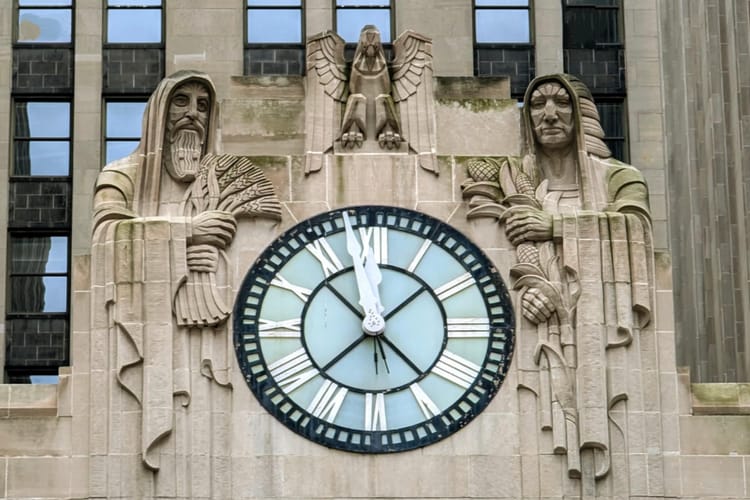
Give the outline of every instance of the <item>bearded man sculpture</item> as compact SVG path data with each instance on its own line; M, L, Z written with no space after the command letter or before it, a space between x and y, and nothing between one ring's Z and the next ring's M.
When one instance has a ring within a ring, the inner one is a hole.
M144 113L142 138L135 152L104 167L97 181L94 202L91 278L92 282L92 372L103 375L92 379L92 398L110 397L110 402L96 405L110 414L91 418L103 454L136 457L151 471L161 470L159 485L178 484L174 471L182 470L187 479L202 487L224 480L215 474L217 461L227 460L231 444L226 434L230 383L229 370L233 353L226 326L229 285L224 251L232 242L240 215L279 217L281 210L270 183L246 158L218 154L218 107L214 87L208 75L194 71L180 71L164 79L152 94ZM217 449L196 455L178 450L198 434L213 442ZM155 482L144 477L136 481L144 486L143 496L157 496ZM109 464L108 485L117 484L118 474L125 474L122 465ZM130 467L127 474L138 474L138 467ZM181 411L174 400L181 396ZM202 459L207 463L186 463Z
M544 434L550 433L554 453L566 455L569 477L583 479L583 492L591 491L595 482L608 476L616 460L618 471L627 471L628 453L620 443L636 441L634 436L623 437L625 432L643 432L628 426L628 400L635 401L633 409L640 411L645 401L656 396L643 393L640 340L654 336L651 320L654 298L653 249L647 186L638 170L611 157L591 94L583 83L569 75L553 75L536 78L526 92L522 114L526 149L521 157L475 159L469 166L470 181L464 187L464 195L470 199L469 217L494 216L504 224L506 237L516 247L517 262L510 272L519 299L518 352L519 387L535 394L538 422Z

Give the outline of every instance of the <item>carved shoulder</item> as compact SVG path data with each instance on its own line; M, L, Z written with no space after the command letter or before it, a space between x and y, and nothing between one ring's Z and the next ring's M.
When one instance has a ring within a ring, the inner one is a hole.
M649 220L651 219L649 203L649 197L647 184L642 174L638 169L634 167L615 160L608 160L609 167L607 173L607 183L609 203L612 210L620 212L635 212L644 216Z

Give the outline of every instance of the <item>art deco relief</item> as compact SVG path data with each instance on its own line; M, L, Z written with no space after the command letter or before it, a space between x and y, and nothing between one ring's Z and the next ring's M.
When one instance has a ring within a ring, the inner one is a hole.
M519 387L536 395L539 424L543 433L551 433L553 452L566 455L568 476L590 482L606 477L618 460L618 470L627 477L626 452L619 443L628 442L628 400L639 406L643 398L641 380L633 375L640 367L639 332L651 328L654 278L651 224L646 183L638 170L611 158L591 95L583 83L570 75L551 75L534 79L526 92L522 117L526 143L522 157L476 158L468 166L470 180L463 187L470 206L468 218L494 217L502 224L505 234L516 250L517 260L510 273L519 303L518 345Z
M367 25L362 30L353 60L349 65L344 56L345 41L334 32L325 32L309 38L307 45L306 174L320 170L326 153L353 152L408 153L418 155L421 167L437 174L435 154L435 124L432 76L432 45L430 39L411 31L404 32L393 42L393 60L388 63L377 27Z
M231 408L226 406L230 400L220 392L231 390L230 375L233 352L226 325L233 299L228 278L226 249L232 244L239 219L247 216L280 220L280 205L270 181L246 158L219 153L219 110L213 84L207 75L194 71L180 71L163 80L152 95L145 110L142 139L134 153L103 168L95 190L92 254L92 374L106 375L92 378L92 399L110 398L100 406L110 412L92 419L93 448L103 454L141 456L143 465L154 471L173 468L191 452L181 449L189 435L205 435L217 448L205 452L212 462L229 453L226 431ZM113 463L105 489L117 484L119 466ZM197 467L196 475L207 474L207 485L223 478ZM205 419L206 410L215 417ZM140 443L132 442L139 435Z

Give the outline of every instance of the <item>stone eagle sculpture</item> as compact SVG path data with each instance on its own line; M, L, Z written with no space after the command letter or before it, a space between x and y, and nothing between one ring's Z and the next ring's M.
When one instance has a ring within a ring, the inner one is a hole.
M421 168L436 173L434 101L433 96L431 39L409 30L400 35L393 44L393 60L388 63L378 29L368 24L362 30L350 68L344 57L345 41L335 33L327 31L309 38L307 44L306 174L320 170L325 154L333 152L396 152L418 154Z

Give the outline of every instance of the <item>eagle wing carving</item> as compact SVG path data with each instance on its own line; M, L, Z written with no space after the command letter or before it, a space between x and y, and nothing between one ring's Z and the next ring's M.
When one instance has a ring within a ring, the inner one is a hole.
M307 65L306 72L308 97L306 101L306 138L305 145L306 153L305 174L321 170L324 154L332 150L333 144L340 132L342 107L346 100L348 91L346 65L344 54L345 42L341 37L329 30L308 39L306 54Z
M420 167L437 174L435 112L434 106L433 87L432 43L431 39L408 29L396 39L393 45L394 57L391 67L392 96L398 109L401 121L402 134L408 142L411 150L419 156Z

